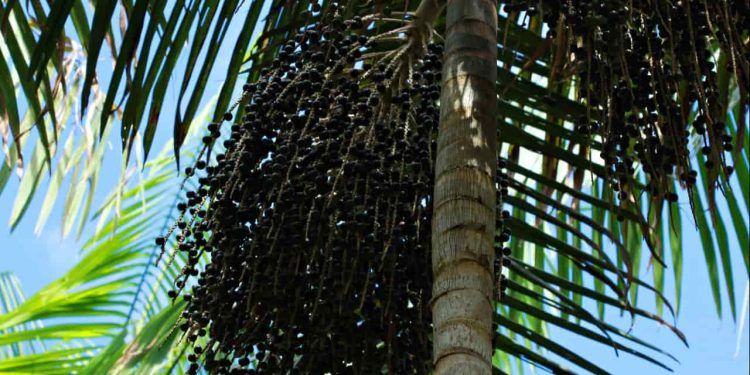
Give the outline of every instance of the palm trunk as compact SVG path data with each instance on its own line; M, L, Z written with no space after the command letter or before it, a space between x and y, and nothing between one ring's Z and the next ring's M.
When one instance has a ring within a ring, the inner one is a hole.
M440 126L438 140L435 173L434 210L432 229L432 254L434 279L432 309L435 374L490 374L492 367L492 333L493 247L495 227L495 191L494 180L497 150L495 108L497 1L493 0L447 0L445 53L443 65Z

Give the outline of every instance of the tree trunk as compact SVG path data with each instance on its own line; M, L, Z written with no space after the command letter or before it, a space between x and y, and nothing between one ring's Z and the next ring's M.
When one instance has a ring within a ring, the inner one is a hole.
M495 82L496 78L497 0L447 0L445 53L443 65L440 126L439 130L435 171L434 212L432 228L432 252L434 281L432 307L435 374L490 374L492 367L492 333L493 247L495 227L495 191L494 180L497 150L495 110L496 106Z

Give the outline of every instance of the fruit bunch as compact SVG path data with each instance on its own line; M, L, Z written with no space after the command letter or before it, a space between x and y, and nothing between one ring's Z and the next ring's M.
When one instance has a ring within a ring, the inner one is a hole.
M599 155L606 166L609 183L621 201L632 201L642 188L656 201L676 202L678 197L673 188L673 180L677 179L690 190L696 182L699 168L705 168L711 192L722 175L727 178L734 172L729 155L737 144L726 123L728 107L728 79L732 75L739 89L742 114L737 119L740 138L744 137L749 102L746 88L750 87L750 69L747 39L750 32L750 3L746 0L700 1L652 1L606 0L537 1L513 0L504 7L505 12L541 17L550 29L547 35L559 49L566 51L563 58L570 64L575 65L574 84L578 97L590 110L589 114L574 120L577 132L601 138L603 145ZM634 177L639 165L648 178L644 188ZM690 133L697 134L701 145L697 148L690 145Z
M211 123L203 140L208 148L225 150L214 157L203 157L184 171L199 187L185 193L185 202L178 204L181 215L172 230L156 240L166 257L174 257L177 251L186 253L188 262L168 296L188 301L178 326L192 346L190 373L196 373L202 366L211 373L427 373L431 363L430 327L431 269L430 238L433 164L438 126L442 46L426 45L421 56L403 53L376 60L365 55L378 45L376 39L361 35L362 19L343 21L338 18L303 30L283 46L270 67L262 71L258 81L244 86L244 114L237 122L229 112L222 123Z

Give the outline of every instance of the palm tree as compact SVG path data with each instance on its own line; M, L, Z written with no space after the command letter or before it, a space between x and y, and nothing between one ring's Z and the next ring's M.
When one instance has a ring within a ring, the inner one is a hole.
M46 180L50 181L36 227L41 231L59 194L64 178L74 181L64 201L63 232L82 235L91 219L98 220L96 231L83 246L84 259L60 279L22 302L17 281L4 276L0 296L9 302L0 315L0 371L52 373L182 371L186 366L185 343L173 328L183 306L167 302L166 292L186 260L178 258L155 267L152 241L175 217L163 217L177 202L163 199L176 178L170 168L195 154L190 134L204 122L218 121L231 106L241 79L253 83L296 29L320 22L331 7L331 1L122 1L57 1L49 3L6 1L0 2L0 130L5 158L0 170L0 194L14 173L22 176L9 219L12 229L27 215L29 204ZM603 163L588 156L603 151L603 141L575 131L573 124L592 110L574 98L576 80L571 78L582 65L568 59L568 29L556 29L556 40L545 38L544 16L515 10L492 12L492 1L451 1L446 1L424 0L418 4L407 1L347 1L341 12L346 19L359 15L370 25L365 33L390 35L385 48L395 49L415 38L434 35L446 43L436 172L433 254L436 287L433 314L436 373L489 373L490 366L509 373L515 360L562 372L568 371L567 363L593 373L604 373L603 364L555 342L547 328L552 325L668 368L669 354L606 322L607 307L668 326L684 340L680 332L665 320L663 307L673 316L679 309L683 246L679 208L674 205L617 204L616 192L605 182L609 173ZM746 77L728 69L732 51L712 45L718 57L716 84L729 132L739 141L731 155L735 173L723 193L732 220L725 221L714 200L716 176L699 162L698 184L686 196L693 206L717 311L722 312L722 276L733 316L737 313L728 244L734 234L748 273L748 234L746 218L749 188ZM501 300L495 296L492 260L495 247L496 167L497 152L506 159L508 193L498 203L510 211L502 226L514 232L508 247L513 254L502 271L507 289ZM118 126L124 166L121 181L98 210L91 210L109 134ZM159 157L148 159L159 129L173 123L173 141ZM204 115L199 115L208 82L219 73L224 84ZM663 294L668 251L676 287L675 308ZM657 312L640 309L639 289L655 294ZM227 40L231 23L244 16L235 43ZM170 82L179 83L177 106L165 94ZM226 73L215 71L219 54L229 56ZM641 264L652 262L654 282L647 282ZM725 32L747 43L748 30ZM584 309L584 301L595 301L599 314ZM164 119L168 107L177 107L174 119ZM539 350L555 354L567 362L560 364ZM636 170L631 178L645 182L643 170ZM109 59L115 64L111 74L103 74ZM131 173L144 174L140 182L127 179ZM92 315L104 317L103 322L88 319ZM649 253L641 251L645 237ZM690 121L699 114L691 109Z
M490 1L453 2L447 7L443 80L441 99L441 115L435 169L435 185L432 241L434 282L432 307L435 374L491 374L492 354L493 269L495 222L495 174L497 167L497 144L495 127L496 35L497 23L496 4ZM441 9L445 2L424 2L424 6ZM471 44L465 41L472 37Z

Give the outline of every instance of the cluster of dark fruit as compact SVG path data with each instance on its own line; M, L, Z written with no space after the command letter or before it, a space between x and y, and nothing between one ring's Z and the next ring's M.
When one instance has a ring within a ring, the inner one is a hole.
M510 185L510 178L506 171L507 163L505 159L498 159L496 179L497 210L496 211L499 215L496 219L496 226L494 267L497 282L495 287L496 291L496 299L501 300L503 294L507 288L507 280L502 274L503 267L509 267L511 260L511 249L508 245L511 235L511 230L505 226L505 220L510 219L510 212L503 209L503 199L508 193L508 188Z
M615 0L597 1L579 0L565 1L549 0L535 1L517 0L506 6L505 11L524 11L531 15L541 15L549 27L548 37L566 45L574 60L582 62L582 68L577 71L578 94L597 114L580 118L575 123L576 130L584 134L601 136L604 145L601 151L613 190L618 191L620 200L627 200L636 190L637 182L633 181L634 163L639 163L649 178L645 189L654 199L675 202L678 194L670 190L676 177L689 189L695 184L697 173L691 164L689 137L691 129L700 136L703 146L697 160L708 170L709 184L713 187L721 172L728 177L733 171L725 153L733 150L733 140L724 121L727 109L720 95L719 82L711 45L718 45L726 60L727 71L734 75L740 88L743 111L747 111L749 103L747 93L750 55L743 44L750 26L750 4L745 0L707 1L637 1ZM691 124L689 114L693 106L697 106L698 114ZM744 122L745 112L737 120Z
M182 214L174 229L178 251L186 252L188 261L169 296L184 299L188 302L178 326L192 345L190 373L196 373L202 365L209 373L427 373L431 363L429 302L431 297L430 233L433 168L437 125L442 46L432 45L410 70L394 63L362 61L362 54L375 43L356 33L360 20L345 22L338 18L302 32L282 48L271 68L263 71L257 83L245 85L246 114L231 126L231 134L223 143L224 149L209 166L202 158L186 171L200 186L186 194L187 201L179 205ZM221 124L210 124L204 141L208 146L223 138ZM156 239L158 246L167 244L168 235ZM208 259L204 268L198 266L201 258ZM232 121L232 114L225 115L225 124Z

